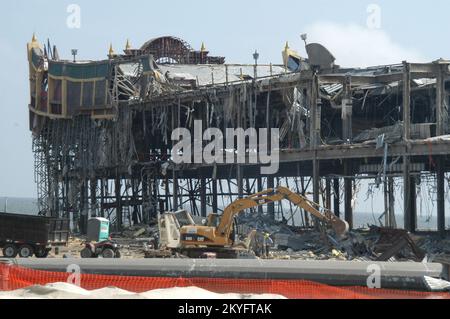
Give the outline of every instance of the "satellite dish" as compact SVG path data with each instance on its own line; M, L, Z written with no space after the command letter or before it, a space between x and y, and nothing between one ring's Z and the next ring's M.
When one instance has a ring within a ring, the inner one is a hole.
M306 44L306 49L308 56L310 65L318 67L321 69L333 69L335 66L334 61L335 63L335 57L331 54L329 50L322 45L317 43Z

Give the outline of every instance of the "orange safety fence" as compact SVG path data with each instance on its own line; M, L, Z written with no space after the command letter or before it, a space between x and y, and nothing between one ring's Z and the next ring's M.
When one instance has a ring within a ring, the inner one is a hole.
M434 293L398 290L378 289L370 289L366 287L336 287L308 281L300 280L243 279L205 278L185 278L121 276L103 275L81 274L80 286L88 291L108 287L115 287L132 292L139 293L157 289L180 287L197 287L218 293L263 294L275 294L284 296L291 299L450 299L450 293ZM57 282L69 282L70 273L41 271L10 265L0 264L0 291L10 291L37 285L44 285Z

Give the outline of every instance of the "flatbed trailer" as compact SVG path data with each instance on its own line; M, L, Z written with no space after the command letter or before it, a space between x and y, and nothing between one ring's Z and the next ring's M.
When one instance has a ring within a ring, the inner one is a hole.
M67 245L69 238L69 220L59 218L7 213L0 213L0 246L4 257L10 258L14 258L18 255L23 258L35 256L39 258L46 258L53 246L63 246Z

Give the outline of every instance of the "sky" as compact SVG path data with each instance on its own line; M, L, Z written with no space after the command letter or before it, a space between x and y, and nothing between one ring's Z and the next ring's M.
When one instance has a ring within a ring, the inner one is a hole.
M308 33L308 42L321 42L336 56L336 63L342 66L364 66L397 63L407 60L411 62L422 62L450 57L450 41L440 39L450 28L450 2L443 0L433 0L433 5L418 1L399 0L395 1L355 0L336 1L326 0L305 1L299 0L235 0L219 1L205 0L185 1L181 0L163 1L91 1L12 0L0 2L0 59L2 66L0 76L0 196L23 197L36 197L36 188L34 183L33 158L31 150L31 134L28 128L28 116L29 90L26 46L34 32L42 44L48 37L57 47L61 57L69 60L71 49L78 48L79 59L105 59L111 42L116 51L122 51L128 38L134 47L138 47L151 38L166 35L178 36L199 50L203 41L211 55L225 56L228 63L253 63L252 54L256 49L260 54L260 63L281 63L281 53L286 42L305 56L304 44L300 38L301 33ZM74 3L80 10L80 26L75 28L69 23L74 12L69 10Z

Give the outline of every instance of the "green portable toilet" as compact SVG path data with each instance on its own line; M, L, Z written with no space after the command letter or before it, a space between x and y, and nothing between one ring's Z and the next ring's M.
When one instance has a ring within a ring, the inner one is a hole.
M108 219L102 218L93 218L88 221L88 225L87 230L88 241L101 242L109 239L109 233L110 223Z

